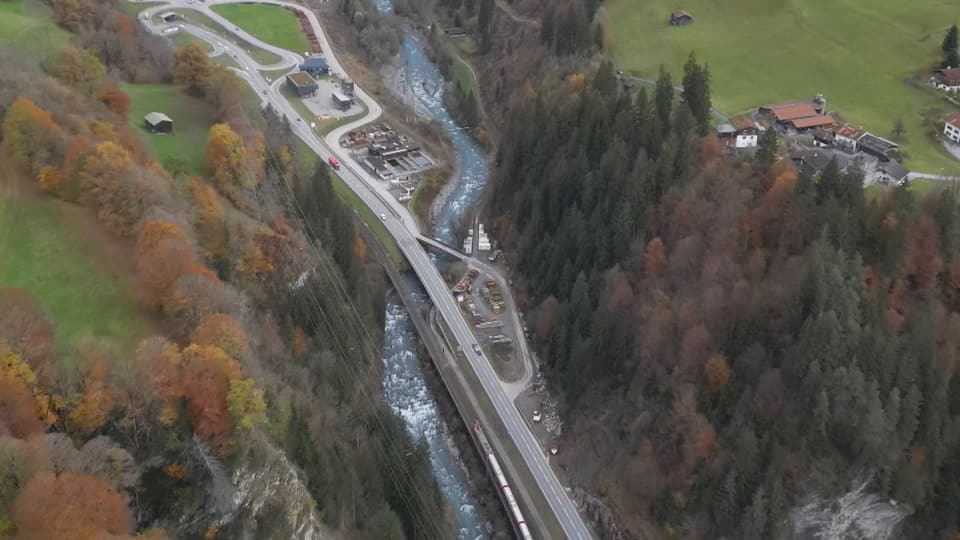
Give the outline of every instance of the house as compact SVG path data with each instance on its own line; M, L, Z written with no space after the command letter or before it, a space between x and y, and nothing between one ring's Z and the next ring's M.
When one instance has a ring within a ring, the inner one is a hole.
M835 141L835 133L831 130L819 127L813 129L813 142L815 147L829 147L834 145Z
M147 130L153 133L173 133L173 120L163 113L157 112L151 112L144 116L144 125Z
M671 13L670 18L670 25L677 26L685 26L693 23L693 17L687 11L683 10L676 10Z
M752 148L757 146L759 134L762 130L753 120L745 116L737 116L730 118L729 123L722 124L716 127L718 137L725 146L736 148Z
M935 69L929 81L931 85L938 89L953 92L960 91L960 68L947 68L943 69Z
M341 111L345 111L349 109L353 103L351 98L338 91L333 91L331 95L335 106Z
M960 114L956 113L952 113L946 117L943 133L948 139L955 143L960 143Z
M879 165L874 174L874 178L876 182L884 184L891 184L900 185L904 183L908 178L909 171L899 163L895 161L890 161Z
M302 98L313 96L317 92L318 88L316 81L307 74L303 72L288 74L286 77L288 87L299 97Z
M900 146L895 143L867 132L862 135L856 144L859 151L877 158L881 162L895 161L899 162L903 158L896 149Z
M318 77L326 75L329 73L329 66L325 58L318 56L314 56L309 58L303 63L300 66L300 71L308 74L314 77Z
M866 132L863 130L847 124L841 127L834 132L834 145L850 153L856 152L857 147L857 143Z

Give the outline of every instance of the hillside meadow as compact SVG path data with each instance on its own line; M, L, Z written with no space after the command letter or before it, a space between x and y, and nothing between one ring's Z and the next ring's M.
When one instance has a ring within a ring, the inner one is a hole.
M667 66L678 83L688 54L692 51L710 66L714 106L726 113L740 113L766 103L810 98L821 92L827 99L828 110L839 112L849 123L860 125L883 136L888 136L895 120L901 117L906 127L905 148L908 168L918 171L960 173L960 164L946 153L926 134L921 113L939 118L954 109L927 90L917 90L903 81L938 62L940 43L947 28L957 20L957 5L941 0L900 1L818 0L690 0L680 4L666 0L611 0L606 3L607 43L619 68L637 75L654 78L661 63ZM681 7L696 19L689 27L670 27L670 12Z

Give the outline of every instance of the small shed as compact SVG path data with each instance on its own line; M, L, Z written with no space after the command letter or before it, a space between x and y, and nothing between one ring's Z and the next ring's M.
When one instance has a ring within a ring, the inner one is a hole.
M323 76L329 74L329 66L324 57L314 56L307 59L305 62L300 65L300 71L305 72L314 77Z
M338 91L334 91L332 94L332 99L336 107L341 110L345 111L349 109L352 104L352 99L344 94Z
M306 73L300 72L286 75L288 87L300 98L310 97L316 93L318 89L317 83Z
M153 133L173 133L173 120L163 113L159 112L151 112L144 117L144 125L147 130Z
M676 10L671 13L670 18L670 24L674 26L684 26L693 23L693 18L691 14L684 10Z

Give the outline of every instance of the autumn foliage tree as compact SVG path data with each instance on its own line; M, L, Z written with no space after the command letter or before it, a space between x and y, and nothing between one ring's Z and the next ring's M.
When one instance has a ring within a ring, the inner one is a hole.
M3 144L7 156L15 167L34 178L43 166L58 164L60 153L62 128L55 122L50 114L27 97L19 97L10 106L5 114L2 128Z
M88 435L102 426L107 420L110 412L114 405L114 397L107 380L108 372L108 360L101 351L91 351L90 357L82 367L82 387L80 392L75 398L75 402L68 418L70 427L81 434Z
M174 81L183 86L193 93L203 95L207 90L210 78L214 71L214 66L199 42L192 42L176 50L174 61Z
M11 511L11 516L17 528L17 538L25 540L46 540L55 538L65 540L92 540L105 534L114 535L128 535L133 532L134 523L127 504L122 495L107 482L94 476L65 473L58 476L48 472L41 472L31 479L14 502Z
M96 94L97 101L103 103L109 110L125 119L128 117L130 105L130 97L113 82L108 82L101 85Z
M215 346L191 345L183 350L183 376L182 383L186 408L196 435L203 441L218 445L226 444L233 430L233 421L228 406L227 398L231 388L231 381L241 379L241 371L239 365L223 350Z
M193 343L199 345L216 346L235 359L244 359L249 353L249 338L241 325L230 316L222 313L217 313L204 318L191 337Z
M64 48L48 62L47 69L50 73L69 87L89 95L93 95L105 73L105 68L98 58L89 51L68 46Z
M205 158L207 167L218 188L223 193L236 203L240 202L240 190L254 188L259 180L258 174L262 169L262 148L258 159L256 149L249 152L244 140L228 124L214 124L210 129L207 141Z
M192 250L184 233L178 226L168 222L158 220L149 222L141 229L136 246L136 267L138 277L147 306L158 307L161 302L179 277L194 263Z

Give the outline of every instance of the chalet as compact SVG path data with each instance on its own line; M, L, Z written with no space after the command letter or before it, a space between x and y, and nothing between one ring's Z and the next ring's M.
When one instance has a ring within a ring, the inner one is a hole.
M344 111L348 110L351 106L353 102L352 98L338 91L333 91L331 95L334 104L339 110Z
M909 171L899 163L895 161L890 161L879 165L874 174L874 179L879 183L901 185L908 179Z
M318 56L312 56L300 65L300 71L308 74L315 78L329 74L329 66L325 58Z
M676 10L671 13L670 18L670 25L675 26L685 26L693 23L693 17L687 11L683 10Z
M960 68L947 68L934 70L932 75L929 81L931 85L938 89L953 92L960 91Z
M902 157L897 149L900 145L872 134L868 132L863 134L857 142L857 148L859 151L877 158L880 162L901 161Z
M943 132L946 138L955 143L960 143L960 113L952 113L946 117Z
M857 143L866 132L863 130L847 124L837 129L834 133L834 145L850 153L855 152L857 148Z
M762 130L759 125L751 119L745 116L736 116L729 119L729 123L722 124L716 127L718 136L723 144L729 147L738 148L752 148L757 146L759 134Z
M306 73L302 72L289 74L286 77L288 87L300 98L311 97L318 91L318 86L315 80Z
M792 151L790 157L799 173L812 177L818 177L824 172L831 161L836 160L840 172L844 172L852 167L858 167L862 168L862 159L842 153L827 149L798 147Z
M157 112L151 112L144 117L144 124L146 129L152 133L173 133L173 120L163 113Z

